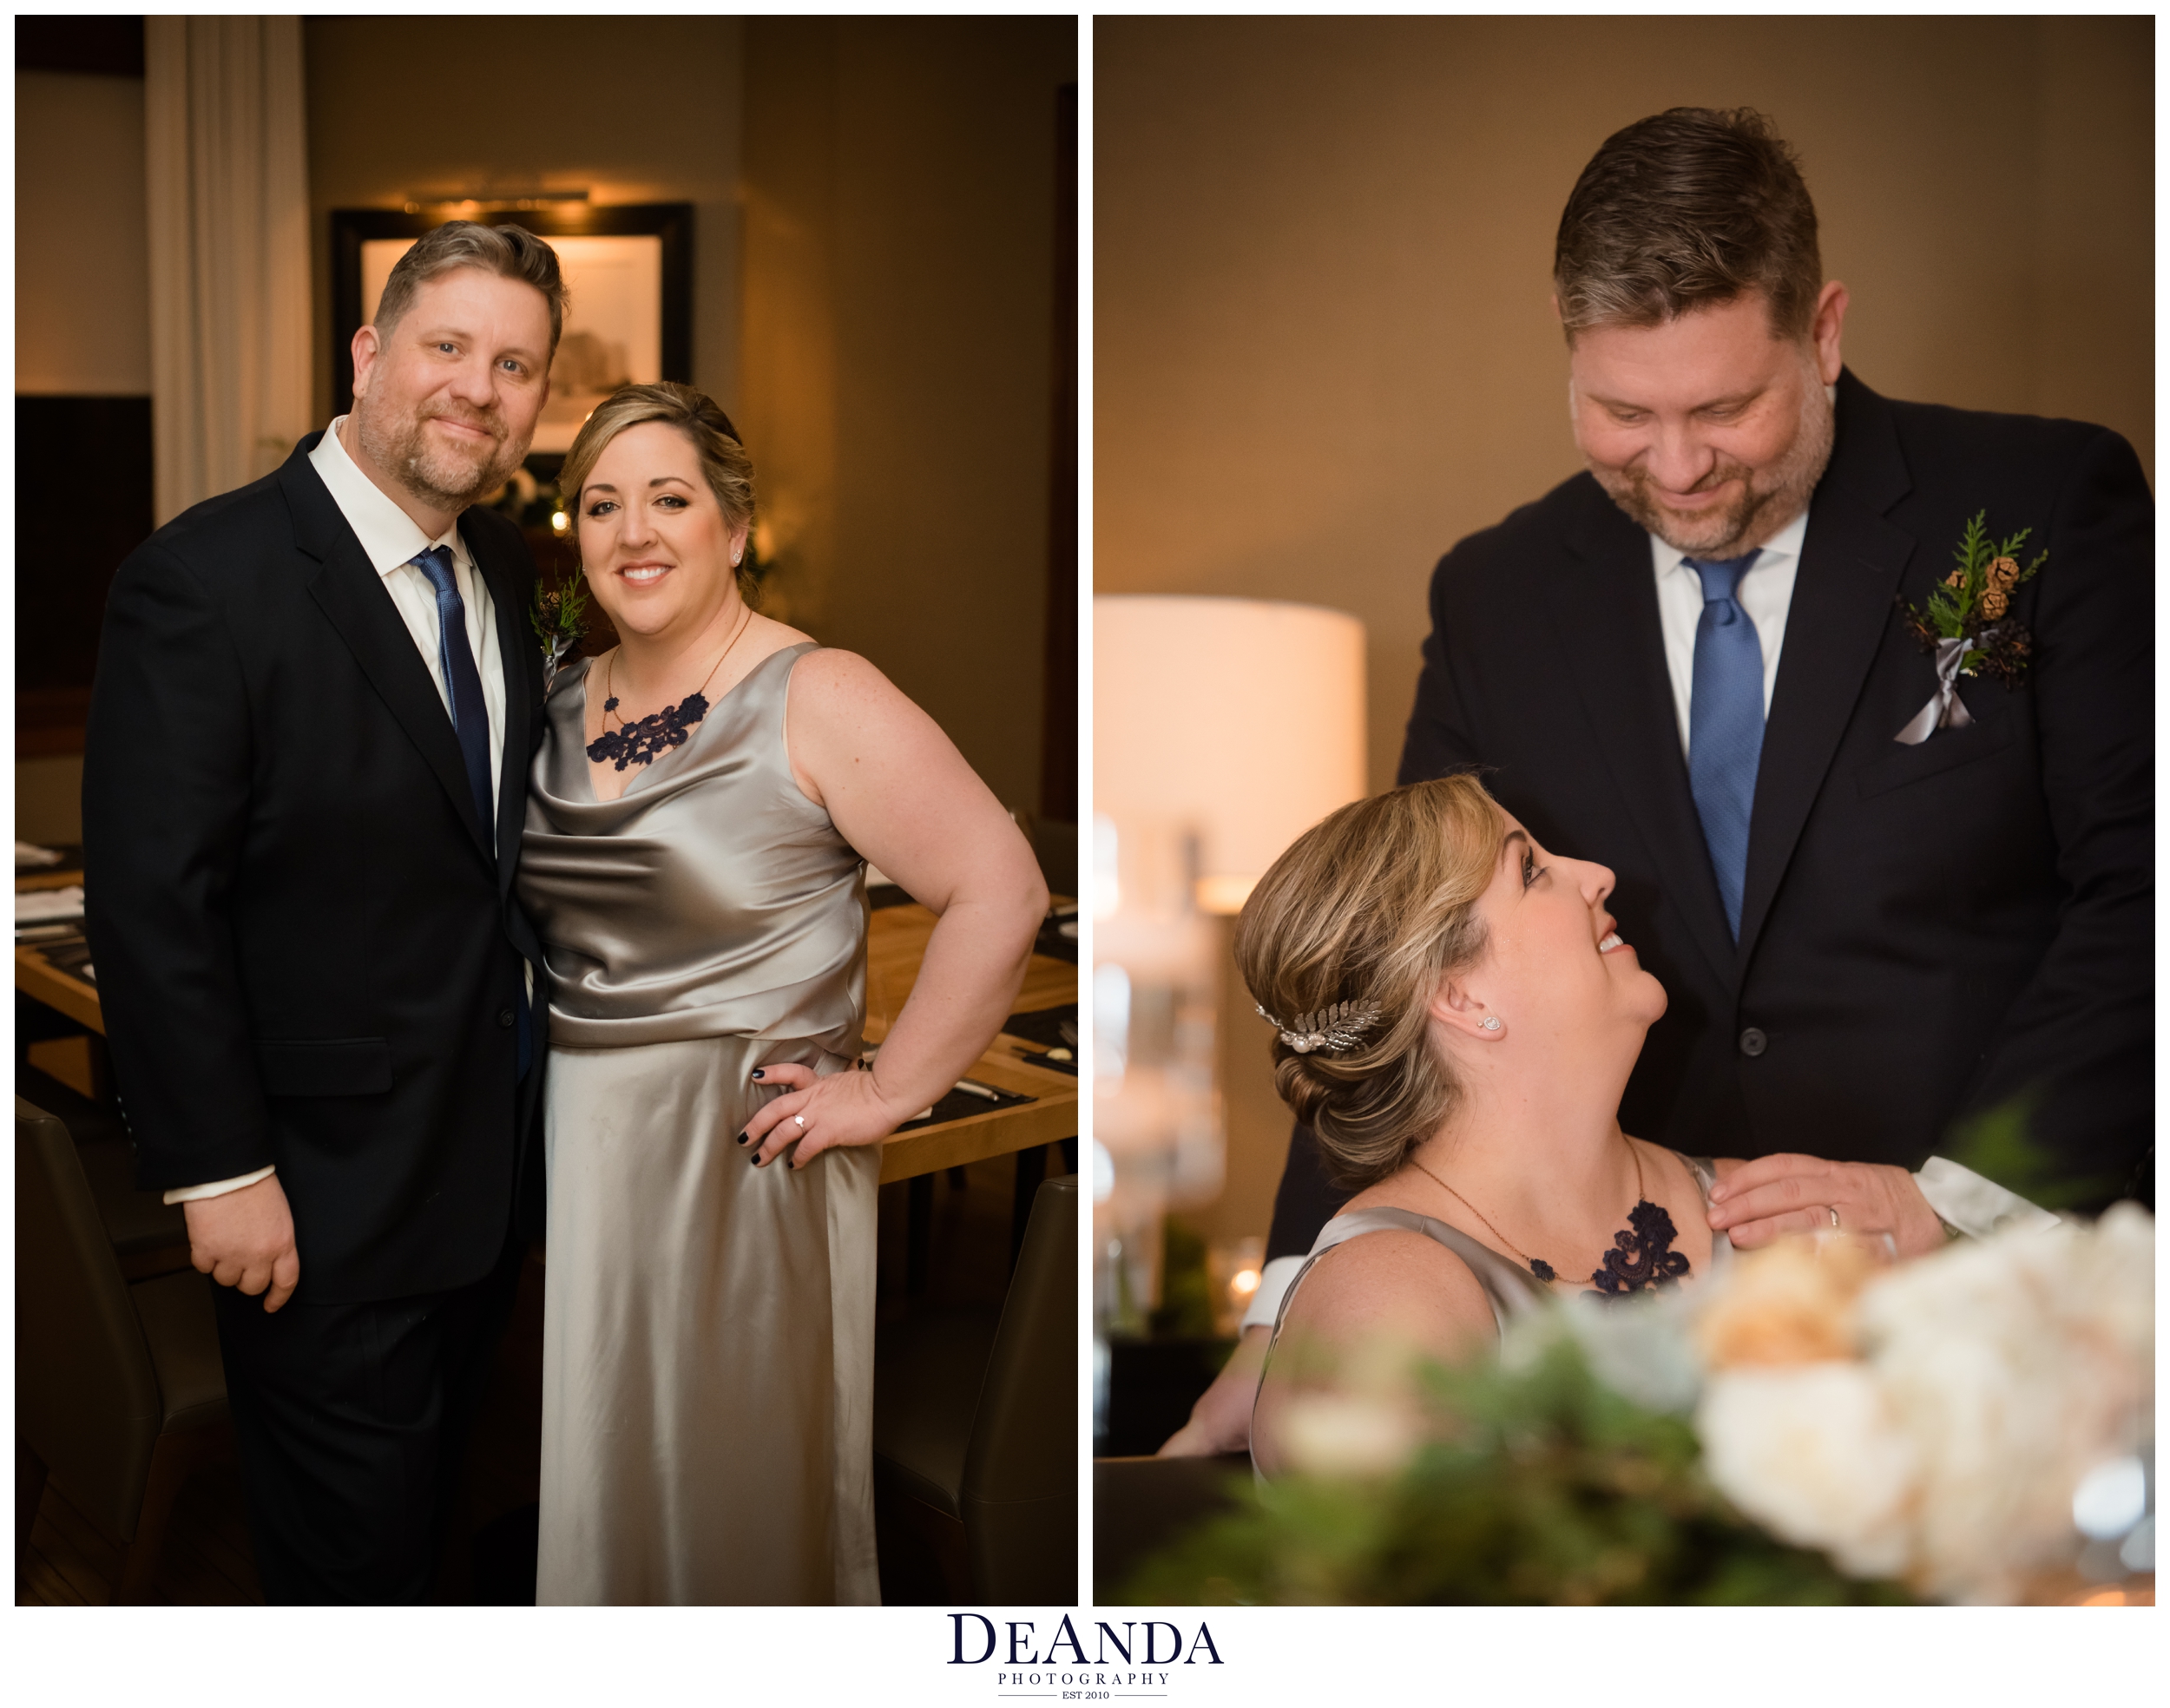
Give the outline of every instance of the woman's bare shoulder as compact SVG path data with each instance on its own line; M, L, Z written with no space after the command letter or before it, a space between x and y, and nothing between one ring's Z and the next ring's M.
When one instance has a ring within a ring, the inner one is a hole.
M849 689L854 686L878 685L894 691L886 676L864 655L846 649L817 643L817 648L801 656L793 671L794 683L805 683L823 689ZM790 638L779 642L781 647L816 638L778 625Z
M1451 1250L1411 1229L1389 1228L1358 1235L1328 1250L1312 1266L1290 1305L1287 1329L1327 1343L1347 1343L1389 1333L1443 1354L1461 1351L1474 1333L1489 1337L1496 1324L1489 1301L1474 1273Z

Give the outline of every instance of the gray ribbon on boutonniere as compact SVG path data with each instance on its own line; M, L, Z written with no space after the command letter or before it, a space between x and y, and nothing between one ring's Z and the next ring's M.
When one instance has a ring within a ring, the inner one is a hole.
M1976 646L1976 636L1937 640L1935 662L1937 679L1937 693L1894 738L1899 743L1917 746L1926 740L1936 729L1943 727L1960 728L1971 725L1975 721L1957 693L1956 680L1963 657Z
M573 649L576 642L572 637L555 634L544 642L544 699L548 699L553 689L556 676L560 671L563 660Z

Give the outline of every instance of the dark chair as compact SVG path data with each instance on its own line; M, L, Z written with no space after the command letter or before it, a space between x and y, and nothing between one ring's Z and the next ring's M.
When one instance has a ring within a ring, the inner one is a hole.
M155 1237L161 1221L141 1206L102 1205L89 1177L99 1153L81 1152L63 1121L18 1095L16 1223L17 1439L39 1470L18 1481L18 1547L25 1536L46 1480L122 1554L115 1601L141 1601L155 1573L167 1519L187 1475L228 1442L229 1420L209 1279L188 1267L129 1281L111 1226L118 1216L140 1266L172 1243Z
M873 1429L877 1499L917 1529L938 1560L947 1601L1075 1606L1078 1593L1077 1176L1069 1175L1040 1185L1002 1311L924 1309L878 1331Z
M116 1114L36 1068L19 1068L16 1077L17 1094L62 1122L73 1140L99 1216L125 1278L135 1282L191 1267L185 1215L181 1205L166 1205L160 1192L137 1190L134 1184L135 1164L133 1145Z
M1212 1518L1246 1509L1252 1499L1249 1455L1241 1453L1208 1457L1162 1458L1147 1456L1101 1458L1094 1461L1094 1601L1104 1604L1122 1602L1130 1577L1148 1560Z

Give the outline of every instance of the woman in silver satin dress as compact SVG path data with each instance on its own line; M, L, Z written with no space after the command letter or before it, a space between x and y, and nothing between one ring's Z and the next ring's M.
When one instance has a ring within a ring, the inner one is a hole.
M868 664L753 612L735 574L753 516L750 464L727 417L700 393L668 384L626 387L590 416L564 465L587 583L621 635L618 647L557 674L532 778L519 889L545 945L552 992L545 1137L549 1186L538 1603L870 1603L878 1600L871 1501L871 1410L879 1140L944 1091L991 1039L1017 989L1047 899L1032 855L1008 817L937 727ZM867 859L941 915L916 987L869 1073L858 1070L865 1007Z
M1253 891L1238 925L1235 956L1251 992L1275 1025L1276 1087L1314 1131L1330 1167L1359 1191L1325 1227L1283 1300L1249 1431L1254 1463L1268 1475L1286 1462L1292 1403L1322 1379L1318 1362L1286 1356L1282 1337L1301 1338L1330 1365L1374 1358L1381 1343L1449 1360L1494 1345L1509 1321L1567 1291L1623 1294L1704 1275L1730 1256L1726 1237L1708 1226L1709 1165L1624 1135L1615 1113L1648 1027L1665 1011L1665 990L1638 962L1605 907L1614 876L1603 867L1546 851L1467 774L1407 786L1340 810L1294 844Z

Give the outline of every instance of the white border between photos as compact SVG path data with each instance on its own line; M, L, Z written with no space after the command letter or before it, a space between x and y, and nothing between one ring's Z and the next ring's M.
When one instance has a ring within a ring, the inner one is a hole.
M1080 16L1078 37L1077 187L1078 229L1076 240L1078 514L1076 613L1078 697L1077 914L1079 1132L1076 1162L1080 1177L1078 1258L1078 1585L1082 1605L1089 1605L1093 1585L1093 1181L1095 1175L1091 1119L1095 1046L1089 1019L1089 985L1095 931L1088 892L1093 868L1092 611L1094 420L1093 202L1093 35L1088 16Z

